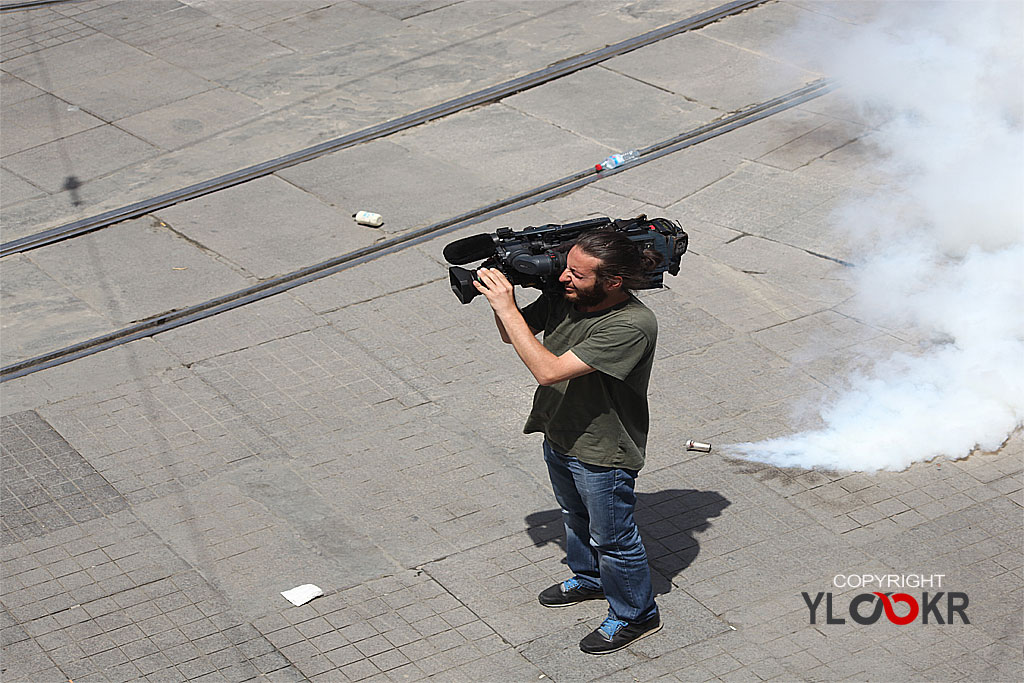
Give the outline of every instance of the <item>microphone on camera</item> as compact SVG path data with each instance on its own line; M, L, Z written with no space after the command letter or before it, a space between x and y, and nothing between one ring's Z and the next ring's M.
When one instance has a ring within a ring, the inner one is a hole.
M487 258L495 254L494 240L490 234L478 234L457 240L446 245L443 250L443 256L450 263L457 265L462 265Z

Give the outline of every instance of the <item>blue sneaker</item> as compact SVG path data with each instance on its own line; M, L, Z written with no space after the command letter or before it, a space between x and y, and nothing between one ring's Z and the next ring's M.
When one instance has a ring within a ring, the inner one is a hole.
M567 606L588 600L601 599L605 597L602 589L592 589L584 587L575 577L568 580L552 586L541 592L538 597L540 603L546 607L554 608Z
M610 617L606 618L599 628L589 634L580 641L580 648L584 653L597 655L610 653L623 648L637 640L652 634L661 629L660 615L656 614L645 622L633 624Z

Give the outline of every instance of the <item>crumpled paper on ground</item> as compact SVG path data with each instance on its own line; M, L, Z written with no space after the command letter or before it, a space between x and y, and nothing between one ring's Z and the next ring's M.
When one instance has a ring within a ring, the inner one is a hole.
M291 602L294 606L300 606L319 596L323 596L323 591L318 586L311 584L304 584L292 589L281 592L281 595Z

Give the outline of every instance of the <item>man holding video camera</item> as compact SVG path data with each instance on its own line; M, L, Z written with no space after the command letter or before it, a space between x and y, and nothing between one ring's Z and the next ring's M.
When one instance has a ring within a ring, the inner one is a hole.
M636 477L644 462L649 420L647 392L657 337L656 316L630 292L650 281L648 272L659 264L662 255L652 250L641 251L621 232L602 229L583 233L566 256L567 267L558 279L563 292L547 292L520 312L514 297L513 286L499 269L480 268L473 286L489 300L502 341L512 346L539 383L524 433L541 432L545 435L544 453L556 500L562 509L566 533L567 563L574 576L541 592L538 599L546 607L565 607L590 599L607 599L610 611L601 626L581 640L580 649L589 654L603 654L615 651L662 628L655 602L646 553L634 519ZM543 344L535 337L543 330Z

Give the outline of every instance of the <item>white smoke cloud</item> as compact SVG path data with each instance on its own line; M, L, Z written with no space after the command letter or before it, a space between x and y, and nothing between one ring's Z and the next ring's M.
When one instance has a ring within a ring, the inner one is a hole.
M932 343L919 354L898 354L849 379L847 390L820 412L825 427L791 436L729 447L737 455L778 465L872 471L904 469L913 462L944 456L961 459L977 448L995 451L1024 421L1024 105L1024 2L893 3L856 37L835 46L822 70L839 81L841 95L879 125L871 137L879 152L878 170L890 181L870 198L852 203L836 214L836 226L858 245L865 262L853 270L858 319L890 330L911 330Z

